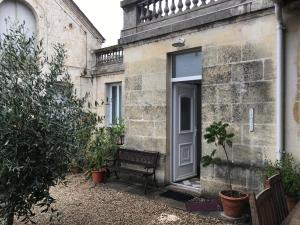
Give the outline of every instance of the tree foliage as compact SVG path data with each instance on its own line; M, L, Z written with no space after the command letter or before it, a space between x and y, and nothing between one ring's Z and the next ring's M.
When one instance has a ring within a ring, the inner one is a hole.
M95 115L84 110L85 98L81 99L76 96L68 73L64 65L64 61L66 53L62 45L58 44L54 46L53 56L47 58L42 46L42 42L38 43L36 39L25 35L24 25L15 25L9 30L8 34L1 36L0 43L0 172L0 217L8 218L12 215L23 218L25 222L31 221L33 215L32 208L35 204L41 207L43 212L48 211L54 200L49 193L49 188L65 178L70 160L86 143L89 139L89 135L96 123Z

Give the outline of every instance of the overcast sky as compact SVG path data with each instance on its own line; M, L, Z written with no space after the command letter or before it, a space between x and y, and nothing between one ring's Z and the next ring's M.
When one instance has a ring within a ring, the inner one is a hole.
M123 26L123 12L120 6L120 0L74 0L80 8L91 21L104 37L106 40L104 46L106 47L111 45L115 45L120 36L120 32Z

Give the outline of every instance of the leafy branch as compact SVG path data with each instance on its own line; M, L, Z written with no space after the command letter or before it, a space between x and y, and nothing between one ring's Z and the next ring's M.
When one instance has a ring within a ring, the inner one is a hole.
M54 186L64 179L68 170L70 160L86 146L92 131L97 123L96 115L83 109L87 98L80 98L76 95L67 70L64 66L64 60L66 56L66 52L62 44L56 44L53 48L53 55L47 58L42 43L35 40L35 37L27 37L25 33L24 24L11 26L7 34L0 36L0 167L0 217L7 218L7 224L12 224L14 215L26 222L31 222L34 215L32 208L38 205L44 213L51 210L51 205L54 201L49 191L50 187Z
M225 154L227 162L227 175L229 183L231 190L232 190L231 169L230 162L227 150L227 146L228 147L232 148L232 139L235 135L233 133L229 133L228 134L227 129L230 125L221 121L219 122L214 122L208 127L206 129L204 136L205 139L208 144L212 144L212 143L218 148L213 150L211 154L203 156L201 160L203 166L206 167L213 163L217 163L221 161L221 159L217 157L215 157L217 151L221 148Z

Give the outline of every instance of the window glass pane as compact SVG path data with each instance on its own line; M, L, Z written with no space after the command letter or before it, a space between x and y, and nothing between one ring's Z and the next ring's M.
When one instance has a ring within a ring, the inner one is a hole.
M115 122L117 117L118 117L117 112L117 106L118 102L117 101L117 86L112 86L112 113L111 111L112 115L112 121L110 122L114 123Z
M27 33L31 36L36 33L36 22L35 18L33 14L27 6L18 2L16 2L17 8L16 6L17 12L17 17L16 19L21 23L25 21L25 28Z
M192 76L197 76L202 74L202 56L201 52L197 51L199 52L194 52L176 55L173 56L172 69L173 74L173 78L185 77Z
M180 114L181 116L180 121L180 125L181 131L186 131L191 130L191 99L187 97L181 97L180 106Z
M10 20L15 21L15 16L16 12L15 8L15 4L12 2L5 1L0 4L0 35L4 34L2 33L6 33L7 29L9 29L11 23L9 24L7 24L9 21L6 22L6 19L10 18Z
M119 118L123 117L122 116L122 87L120 84L119 89Z

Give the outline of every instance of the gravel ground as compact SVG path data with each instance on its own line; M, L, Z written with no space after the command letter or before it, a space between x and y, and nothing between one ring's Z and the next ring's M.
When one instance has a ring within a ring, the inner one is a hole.
M77 175L68 176L68 186L60 185L50 190L57 201L53 206L60 211L61 215L60 220L55 219L51 223L49 220L49 214L42 214L38 213L34 219L38 225L165 225L173 224L176 225L209 225L221 225L230 224L213 218L205 217L175 209L168 206L159 201L148 199L146 197L123 192L101 185L93 188L91 182L86 182L83 176ZM16 221L16 225L21 225L21 222Z

